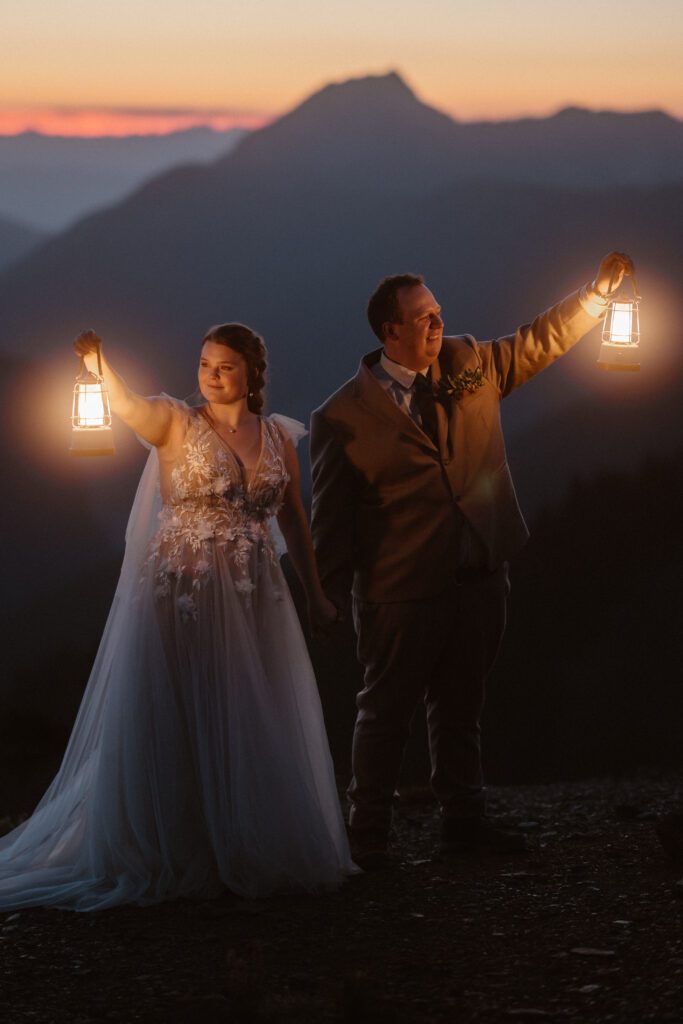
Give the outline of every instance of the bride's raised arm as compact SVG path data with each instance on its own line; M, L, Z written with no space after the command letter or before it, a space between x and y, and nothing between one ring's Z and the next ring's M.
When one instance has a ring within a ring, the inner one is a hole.
M109 393L111 408L116 415L142 438L153 446L160 447L168 442L172 424L172 412L169 403L161 399L143 397L132 391L118 373L113 369L104 356L102 349L102 341L94 331L88 330L80 334L76 339L73 347L77 355L84 357L87 369L98 373L97 349L100 348L101 368L105 383Z

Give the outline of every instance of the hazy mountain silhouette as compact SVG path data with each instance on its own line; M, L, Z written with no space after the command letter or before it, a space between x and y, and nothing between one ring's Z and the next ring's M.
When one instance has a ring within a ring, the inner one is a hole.
M469 151L462 176L491 176L526 182L590 188L600 188L614 184L635 185L655 185L682 181L681 158L683 154L683 122L657 110L634 113L589 110L569 107L548 118L530 118L517 121L463 125L463 139Z
M46 232L41 232L11 219L0 216L0 271L14 261L20 259L45 240L47 236Z
M241 128L219 133L203 126L163 135L91 138L53 137L34 132L26 132L16 136L0 136L0 214L17 218L39 228L57 232L93 210L119 201L146 180L173 166L189 163L205 163L229 152L245 133Z
M460 145L459 126L448 116L420 102L400 76L393 72L386 75L358 79L326 86L277 121L244 139L233 155L218 162L214 168L219 175L229 169L249 174L270 191L314 187L364 194L399 194L432 187L453 180L453 171L449 164L456 159Z
M570 107L549 118L531 118L499 122L460 123L421 102L398 74L394 73L328 85L285 116L244 140L229 163L264 174L271 188L275 181L274 155L277 151L277 175L281 185L314 181L322 185L329 174L337 186L365 191L377 189L384 194L429 189L441 184L478 178L596 188L617 184L656 185L683 180L683 123L659 111L640 113L594 112Z

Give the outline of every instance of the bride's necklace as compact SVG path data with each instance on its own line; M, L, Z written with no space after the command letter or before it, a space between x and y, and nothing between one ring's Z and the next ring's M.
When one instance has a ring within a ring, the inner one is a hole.
M221 429L230 434L235 434L249 417L246 417L234 426L217 422L208 409L205 406L204 411L205 416L209 422L210 426L218 433L219 425Z

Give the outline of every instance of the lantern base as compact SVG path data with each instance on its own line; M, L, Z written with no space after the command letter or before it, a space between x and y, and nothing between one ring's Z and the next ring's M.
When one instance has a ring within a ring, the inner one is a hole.
M115 453L111 428L103 428L101 429L74 429L72 433L71 445L69 451L72 456L107 456Z
M617 344L604 341L601 346L599 357L597 363L598 367L605 370L634 372L640 370L639 346L630 344Z

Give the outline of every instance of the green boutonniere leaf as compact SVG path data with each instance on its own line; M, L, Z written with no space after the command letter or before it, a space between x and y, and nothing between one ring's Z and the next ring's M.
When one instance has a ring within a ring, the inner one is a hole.
M437 386L437 397L446 397L458 400L466 393L473 393L484 385L485 381L481 368L477 367L476 369L465 369L454 375L448 374L439 379Z

